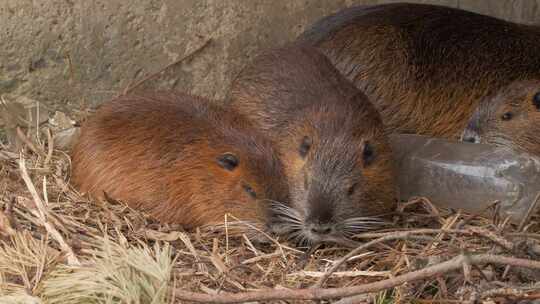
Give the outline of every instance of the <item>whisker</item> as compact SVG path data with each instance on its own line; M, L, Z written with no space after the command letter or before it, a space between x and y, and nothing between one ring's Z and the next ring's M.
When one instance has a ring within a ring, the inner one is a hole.
M363 222L363 223L345 224L342 226L347 227L354 227L371 226L378 226L378 227L382 226L386 226L387 224L379 222Z

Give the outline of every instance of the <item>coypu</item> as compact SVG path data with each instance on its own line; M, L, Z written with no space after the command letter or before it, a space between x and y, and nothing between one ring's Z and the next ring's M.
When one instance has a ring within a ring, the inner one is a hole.
M302 46L288 46L267 51L259 55L239 73L233 81L228 97L228 105L239 111L256 123L260 129L274 141L279 148L290 190L290 206L281 207L283 215L281 228L296 237L298 241L310 244L329 241L345 243L349 236L359 231L378 228L384 223L382 215L393 211L397 194L393 158L384 127L376 110L366 97L338 72L326 58L314 48Z
M72 152L72 181L77 188L98 198L106 196L125 202L133 208L146 211L162 222L180 224L189 229L199 225L222 223L227 212L243 220L251 221L264 227L271 217L267 201L288 202L288 185L282 181L282 166L273 147L273 143L252 128L251 123L239 115L211 104L208 100L176 92L154 92L145 94L122 96L102 105L82 126L81 135Z
M298 37L297 43L315 46L327 56L340 72L367 95L380 112L384 123L395 133L412 133L457 139L481 99L513 81L540 77L540 27L518 24L458 9L435 5L396 3L368 6L351 7L320 20Z
M477 143L485 143L498 146L509 147L517 151L526 152L533 155L540 155L540 80L528 80L524 81L517 81L503 88L495 94L484 99L479 105L470 120L462 136L462 141Z

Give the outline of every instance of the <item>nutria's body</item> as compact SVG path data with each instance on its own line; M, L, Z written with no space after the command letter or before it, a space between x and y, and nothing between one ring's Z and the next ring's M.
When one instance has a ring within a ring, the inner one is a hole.
M313 47L288 47L268 51L256 57L251 64L244 68L233 82L229 97L230 105L250 118L271 138L276 141L280 149L291 194L291 209L283 208L283 230L291 229L301 239L314 242L340 239L362 229L376 227L373 217L390 212L394 207L396 192L393 159L383 125L378 114L367 98L339 73L325 57Z
M82 191L101 198L104 191L109 197L123 201L135 208L148 211L161 221L180 224L188 228L201 225L222 222L226 213L258 223L270 222L266 199L286 203L288 199L288 187L282 180L282 167L271 142L254 130L251 124L241 116L214 106L207 100L179 93L155 92L147 95L132 95L120 97L103 105L83 124L80 138L72 153L73 170L72 181Z
M517 81L503 88L495 94L486 98L480 103L469 122L462 136L462 140L475 143L484 143L511 148L515 150L529 153L533 155L540 156L540 80L529 80L527 81Z
M514 80L540 77L540 28L508 22L499 19L457 9L432 5L398 3L347 8L316 23L298 38L299 43L315 46L327 56L342 74L355 83L357 87L364 91L380 112L384 123L393 131L404 133L413 133L452 138L458 137L481 98Z

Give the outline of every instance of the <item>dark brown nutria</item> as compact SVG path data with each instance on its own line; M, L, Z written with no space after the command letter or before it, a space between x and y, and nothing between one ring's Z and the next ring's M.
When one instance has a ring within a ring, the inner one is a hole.
M540 155L540 80L529 80L527 81L517 81L503 88L496 94L487 98L480 103L470 120L462 136L462 140L475 143L484 143L511 148L517 151L523 151L535 155Z
M268 204L276 201L285 204L288 200L288 188L283 179L282 166L273 147L273 143L257 132L247 120L239 115L222 109L201 98L173 92L155 92L144 95L132 95L120 97L103 105L83 124L80 137L72 153L72 182L83 192L89 193L96 197L102 197L104 192L110 197L122 201L135 208L147 211L161 221L180 224L188 228L201 225L223 222L225 214L229 213L243 220L247 220L264 225L270 221Z
M327 56L342 74L354 82L357 87L364 91L380 112L384 123L393 131L404 133L413 133L457 139L480 100L505 85L515 80L538 78L540 74L540 27L517 24L458 9L433 5L397 3L347 8L317 22L298 38L298 43L315 46Z
M314 48L288 46L283 48L268 51L256 57L248 66L244 68L233 82L229 95L230 105L247 116L278 144L289 186L291 198L290 206L274 206L282 212L281 229L297 237L300 242L315 243L328 241L341 242L356 232L380 227L380 215L390 212L395 207L396 188L393 156L390 149L384 127L377 112L364 95L340 74L325 57Z

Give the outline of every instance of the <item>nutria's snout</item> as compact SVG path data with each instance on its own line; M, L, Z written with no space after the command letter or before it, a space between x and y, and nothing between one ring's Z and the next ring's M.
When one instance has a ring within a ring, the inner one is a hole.
M478 113L475 113L471 118L468 123L460 138L460 141L464 142L475 143L480 143L481 139L480 133L479 122L480 118Z
M464 142L475 143L480 143L480 137L477 131L472 130L468 128L466 129L465 129L462 135L460 140Z
M290 240L301 246L323 243L335 243L343 245L348 245L353 244L352 237L360 232L374 230L383 228L390 224L380 216L342 217L328 207L325 212L318 212L305 216L299 211L290 206L281 203L273 202L270 208L272 214L269 223L269 229L274 233L280 235L285 236ZM328 202L326 206L332 206Z
M310 233L318 236L321 237L327 236L332 234L335 232L335 228L333 223L309 223L306 227Z

